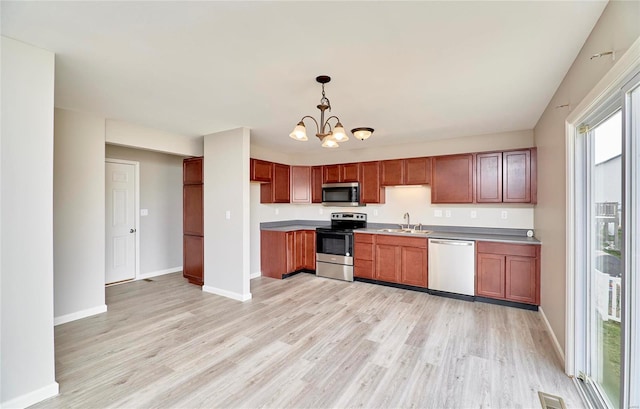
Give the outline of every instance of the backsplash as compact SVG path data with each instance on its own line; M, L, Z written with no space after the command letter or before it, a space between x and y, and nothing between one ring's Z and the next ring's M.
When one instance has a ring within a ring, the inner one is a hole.
M326 207L319 204L304 205L290 204L259 204L260 188L258 184L251 183L251 219L260 222L283 220L329 220L331 212L348 211L366 213L370 223L405 223L402 216L408 212L411 224L476 227L534 229L534 205L478 205L435 205L430 203L430 186L402 186L386 188L386 203L381 205L369 205L362 207Z

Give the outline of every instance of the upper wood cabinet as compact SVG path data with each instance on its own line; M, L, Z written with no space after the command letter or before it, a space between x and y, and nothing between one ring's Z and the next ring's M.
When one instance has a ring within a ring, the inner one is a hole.
M537 199L536 166L536 148L522 150L499 152L480 153L476 155L476 202L481 203L536 203Z
M420 157L418 158L414 158L404 159L404 185L416 185L431 184L431 157Z
M536 165L537 153L536 148L522 150L503 152L503 202L508 203L537 203L537 198Z
M401 158L396 160L389 160L381 161L381 186L393 186L402 185L404 182L404 162Z
M307 166L291 166L291 203L311 203L311 167Z
M267 161L250 158L250 181L264 182L266 183L271 182L272 178L272 163Z
M474 203L474 154L457 154L459 155L437 156L431 158L432 165L431 182L431 199L432 203Z
M203 184L203 157L194 157L192 158L188 158L183 160L183 184Z
M375 161L373 162L366 162L360 163L360 202L363 204L381 204L385 203L385 189L381 186L380 179L381 172L380 171L380 162Z
M276 163L272 163L272 179L271 183L265 183L261 184L261 196L260 203L290 203L290 166Z
M323 177L323 183L359 182L359 172L360 168L359 163L349 163L343 164L327 165L323 166L324 170Z
M476 159L476 176L477 180L476 199L477 203L501 203L503 198L502 168L503 162L502 152L493 152L491 153L485 153L477 154Z
M312 166L311 169L311 191L312 203L322 203L322 194L323 172L323 166Z
M422 185L431 183L431 158L427 157L414 158L390 160L381 161L381 185L386 186L411 185Z

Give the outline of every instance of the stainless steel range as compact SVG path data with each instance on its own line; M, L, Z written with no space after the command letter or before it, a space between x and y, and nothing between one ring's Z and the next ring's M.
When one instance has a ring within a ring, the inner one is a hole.
M353 249L354 235L353 230L367 227L367 215L363 213L340 212L342 213L331 213L331 228L316 228L316 276L338 279L348 281L353 281Z

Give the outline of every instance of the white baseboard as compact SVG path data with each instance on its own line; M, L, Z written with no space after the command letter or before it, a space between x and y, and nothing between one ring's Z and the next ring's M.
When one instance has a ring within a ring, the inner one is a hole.
M201 291L209 293L226 297L235 300L244 302L250 300L252 297L251 293L246 294L242 294L221 289L214 287L203 285Z
M95 315L103 313L107 311L107 307L108 306L104 305L99 306L87 309L57 317L54 317L54 326L60 325L69 322L84 318Z
M136 279L136 280L140 280L167 274L178 272L183 270L183 266L179 266L171 268L147 273L141 273Z
M539 311L542 317L543 321L550 336L552 340L552 344L553 344L556 355L560 360L564 371L565 365L565 356L561 346L559 343L557 338L542 308L543 307L539 307Z
M261 272L259 271L260 272L251 273L250 275L250 279L252 279L257 278L262 276Z
M59 392L59 386L57 382L53 382L53 383L39 389L12 399L12 400L0 403L0 407L4 409L23 409L49 398L56 396Z

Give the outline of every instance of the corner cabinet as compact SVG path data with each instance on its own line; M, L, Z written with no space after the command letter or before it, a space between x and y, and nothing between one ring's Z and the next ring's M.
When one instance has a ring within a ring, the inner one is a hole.
M476 246L477 252L476 296L484 297L535 305L539 305L540 299L540 246L536 245L487 242L478 241Z
M431 174L431 202L436 204L443 203L474 203L474 154L460 154L458 155L438 156L431 158L432 169Z
M535 204L537 200L537 181L536 172L537 152L535 148L530 149L496 152L480 153L476 155L476 203L530 203Z
M203 285L204 260L204 239L203 216L203 158L201 157L183 159L183 275L190 283L198 285Z
M261 272L263 276L280 279L284 278L301 271L315 271L315 230L302 230L285 232L281 231L277 231L261 230Z
M265 183L261 184L261 192L260 203L290 203L290 166L276 163L271 163L272 169L271 176L272 174L272 179L270 183Z

